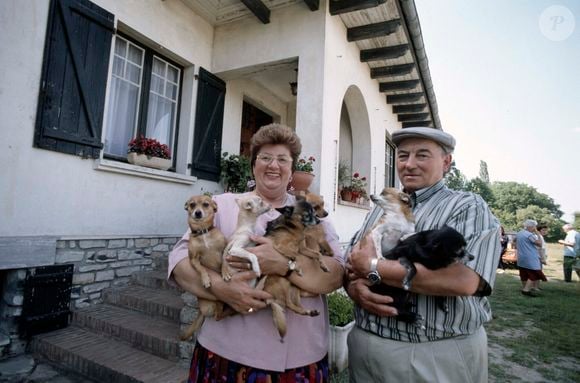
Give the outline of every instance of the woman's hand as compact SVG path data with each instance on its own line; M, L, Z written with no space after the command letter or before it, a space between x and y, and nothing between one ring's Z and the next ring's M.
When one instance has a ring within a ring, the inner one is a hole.
M345 289L348 294L359 306L372 313L379 316L394 316L398 314L397 310L393 307L388 305L394 301L391 297L374 293L370 290L370 282L362 278L358 278L347 282Z
M230 281L225 283L220 277L212 281L211 292L215 295L217 299L227 304L241 314L247 314L266 307L266 300L273 298L270 294L264 291L255 289L249 285L249 281L257 277L253 271L244 271L246 272L235 273Z
M250 236L251 240L256 243L256 247L247 248L245 249L257 256L260 266L261 273L264 275L279 275L284 276L288 271L288 263L289 259L285 257L274 249L272 240L269 238L258 236Z

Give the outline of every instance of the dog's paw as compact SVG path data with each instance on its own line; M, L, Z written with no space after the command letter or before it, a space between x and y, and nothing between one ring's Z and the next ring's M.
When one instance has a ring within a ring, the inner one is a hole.
M228 272L222 272L222 279L227 282L228 282L232 279L232 275Z
M320 314L318 310L310 310L309 312L309 316L314 317L314 316L318 316Z
M204 288L208 288L211 287L211 281L209 277L203 277L202 279L202 283L204 287Z

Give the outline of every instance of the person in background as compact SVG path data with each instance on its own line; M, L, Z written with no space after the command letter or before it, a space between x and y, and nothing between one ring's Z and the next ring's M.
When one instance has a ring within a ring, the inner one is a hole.
M542 271L543 271L543 266L547 264L547 260L548 258L546 242L544 237L548 234L548 229L547 225L543 224L538 224L537 229L537 234L539 238L541 241L541 246L537 247L540 259ZM541 290L541 289L538 284L537 290Z
M501 248L499 260L498 265L498 269L502 269L497 271L499 272L497 273L502 273L505 271L506 267L502 259L503 255L506 253L508 244L509 243L509 239L505 232L503 225L501 226L500 227L500 244Z
M539 254L537 248L541 246L541 241L537 233L537 222L528 218L523 225L523 229L518 232L516 236L516 240L518 252L517 262L522 288L521 293L526 296L533 297L537 296L535 292L538 288L540 280L547 280L543 273Z
M421 231L449 226L462 234L467 242L466 251L475 257L466 264L458 262L437 270L430 270L416 262L417 271L409 295L415 311L423 317L424 326L412 326L393 317L398 313L390 304L393 298L371 292L370 286L381 283L401 288L406 269L399 261L377 258L373 242L370 238L357 242L357 235L353 238L349 261L349 280L344 288L356 303L356 325L348 336L350 382L467 382L488 383L488 358L487 337L483 324L492 318L490 305L486 297L491 294L500 254L499 223L483 199L477 194L447 189L443 178L451 165L455 139L450 134L434 128L419 127L396 130L391 138L397 147L396 166L404 191L410 195L417 231ZM365 227L371 227L382 214L382 208L375 206L365 220L359 233L366 233ZM442 310L437 302L444 296L449 310Z
M317 309L321 314L315 317L302 316L286 310L288 333L282 343L272 321L272 314L265 301L271 298L270 294L250 287L247 282L256 277L247 261L233 258L227 258L231 266L244 271L235 274L230 282L225 282L219 273L211 272L211 287L205 290L198 275L188 260L188 248L189 230L175 246L169 256L168 278L196 296L225 302L240 314L217 321L212 318L206 318L198 334L191 362L188 382L206 383L219 382L329 382L327 357L329 326L327 308L322 294L330 293L342 285L344 273L344 261L336 232L328 220L321 220L329 243L334 253L334 257L323 257L323 261L330 271L325 273L317 263L307 259L293 262L275 250L270 239L264 236L267 223L281 215L275 208L294 204L296 198L287 192L292 173L302 147L299 138L291 128L277 124L271 124L260 128L251 139L251 162L256 188L247 194L255 194L274 208L259 217L255 226L252 239L257 245L247 249L258 257L262 274L286 276L291 282L303 290L311 293L310 297L302 297L302 304L309 309ZM227 193L213 196L219 207L213 224L220 229L227 239L235 232L239 209L235 201L241 194ZM306 277L302 277L293 271L298 266Z
M561 240L557 241L564 246L563 263L563 268L564 278L565 282L572 282L572 272L576 257L575 246L577 245L577 241L579 237L578 233L571 224L565 224L562 228L566 234L565 240ZM576 269L576 273L579 279L580 277L580 270Z

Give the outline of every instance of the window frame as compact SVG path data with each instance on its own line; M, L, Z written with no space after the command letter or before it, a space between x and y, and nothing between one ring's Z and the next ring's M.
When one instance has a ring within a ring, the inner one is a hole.
M385 165L384 174L384 187L395 187L396 181L395 182L396 170L395 157L396 149L395 145L387 139L385 142L385 158L384 167Z
M185 68L183 66L142 42L118 30L113 36L112 48L110 57L111 63L111 69L108 78L108 84L109 88L112 83L113 75L113 64L117 39L121 38L143 50L144 51L143 64L141 76L141 88L139 92L138 112L136 116L136 126L134 129L133 138L141 135L146 136L148 113L148 105L150 96L153 59L155 57L173 66L179 70L175 121L173 125L173 129L172 136L173 144L170 148L171 154L172 166L168 171L176 172L176 165L177 151L179 143L179 128L184 87L183 82ZM105 159L128 163L126 156L121 156L105 152L105 148L103 148L103 158ZM107 113L104 117L104 121L108 121L108 115L111 111L107 107ZM106 126L106 130L111 129L111 126ZM104 133L103 140L107 137ZM111 97L109 89L108 97Z

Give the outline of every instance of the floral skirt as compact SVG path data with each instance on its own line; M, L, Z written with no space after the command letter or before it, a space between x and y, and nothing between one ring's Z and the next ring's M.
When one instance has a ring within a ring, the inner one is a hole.
M197 342L193 354L189 374L188 383L290 383L329 383L328 360L326 356L318 362L305 366L280 372L264 370L243 365L238 363L224 358L206 349Z

